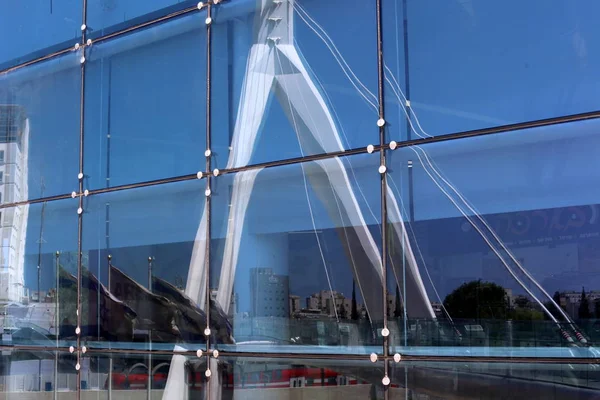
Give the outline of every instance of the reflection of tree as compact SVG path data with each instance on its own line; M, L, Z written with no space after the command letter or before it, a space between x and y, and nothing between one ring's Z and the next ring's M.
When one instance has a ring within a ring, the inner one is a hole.
M403 312L401 301L399 288L397 284L396 286L396 294L395 292L396 297L395 304L394 317L399 318L402 316Z
M356 296L355 285L355 281L353 281L352 299L351 308L351 319L353 320L357 320L359 319L359 315L357 307Z
M584 288L582 288L582 292L578 312L578 318L581 319L587 319L591 318L591 314L589 308L589 302Z
M339 311L339 315L340 319L347 319L347 310L346 310L344 302L342 301Z
M474 319L506 319L509 306L505 290L504 288L494 283L477 280L463 284L448 295L444 300L444 304L449 314L455 318Z
M559 321L565 320L561 312L555 308L552 302L545 302L544 304L546 307L555 318ZM565 308L562 306L560 296L560 292L556 291L553 296L553 301L560 307L564 310ZM548 315L544 314L544 318L550 321L550 317Z

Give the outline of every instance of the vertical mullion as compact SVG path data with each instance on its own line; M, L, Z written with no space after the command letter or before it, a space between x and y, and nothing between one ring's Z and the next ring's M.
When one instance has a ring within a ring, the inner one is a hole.
M82 240L83 218L83 206L84 160L84 121L85 99L85 54L87 11L87 0L83 0L82 5L82 15L81 36L82 54L80 70L80 106L79 147L78 197L78 205L77 262L77 331L76 350L77 366L76 399L81 400L81 330L82 332L81 321L82 310L81 306L82 281Z
M205 206L206 220L205 249L205 292L205 303L206 323L208 332L210 332L210 304L211 300L210 287L210 266L211 254L210 250L211 236L211 137L211 83L212 77L211 64L212 60L211 55L212 40L211 36L212 30L212 3L210 0L207 5L206 32L206 127L205 131L206 147L207 151L205 169L207 173L206 189L207 193ZM206 356L207 370L210 369L210 340L211 334L206 335ZM206 398L211 398L210 389L211 384L206 384Z
M377 36L377 57L378 79L378 109L379 119L378 123L379 129L380 159L381 191L382 250L382 295L383 317L383 328L382 332L388 333L383 335L384 376L384 378L388 378L388 373L389 365L388 361L389 335L387 309L387 272L388 242L387 203L387 180L385 146L385 116L384 93L384 71L383 48L382 25L382 0L376 0ZM388 400L389 396L388 385L384 385L384 399Z

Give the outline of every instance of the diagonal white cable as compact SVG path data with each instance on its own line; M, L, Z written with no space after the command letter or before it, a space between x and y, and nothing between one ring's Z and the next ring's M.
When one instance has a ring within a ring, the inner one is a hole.
M304 164L300 163L302 171L304 187L310 215L313 228L317 242L326 277L328 283L335 313L336 320L339 321L335 299L333 295L333 290L322 247L316 227L316 224L308 190L308 186L304 169ZM294 110L288 96L288 101L294 127L294 131L297 137L302 157L304 157L302 146L298 132L298 127L296 122ZM275 51L275 56L281 70L283 70L281 59L278 51ZM283 83L286 85L286 92L288 89L287 84Z

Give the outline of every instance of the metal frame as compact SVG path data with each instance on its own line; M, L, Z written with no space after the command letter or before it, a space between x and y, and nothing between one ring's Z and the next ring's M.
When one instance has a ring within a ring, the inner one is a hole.
M207 34L206 41L206 136L205 171L167 178L114 186L107 185L103 188L84 190L84 154L86 47L90 45L87 33L87 0L83 0L81 41L75 49L81 49L82 55L80 70L80 106L78 191L74 192L4 204L0 205L0 210L11 207L77 198L78 202L77 286L77 329L81 326L82 235L83 231L84 197L100 194L206 178L205 185L205 209L207 214L205 260L205 294L207 322L210 320L210 290L211 186L213 172L210 153L212 132L211 105L212 91L212 9L219 4L219 0L212 0L205 4L173 12L150 21L145 22L93 39L94 44L119 37L123 35L206 9L207 14L206 25ZM379 152L381 197L383 282L387 282L388 232L387 178L386 153L391 147L386 138L382 12L382 0L376 0L378 96L378 123L379 142L369 150L365 147L318 154L222 169L218 171L219 175L232 174L240 172L317 161L332 158ZM394 148L410 147L488 135L496 135L522 130L521 134L526 135L528 129L600 118L600 110L589 112L460 132L421 139L411 139L410 125L407 121L408 140L395 144ZM520 357L481 357L402 355L402 362L449 362L524 363L549 364L563 363L578 364L599 364L600 359L590 358ZM219 356L264 359L288 359L369 361L369 355L345 354L277 353L236 352L221 351ZM89 348L83 351L78 334L76 351L77 365L81 365L82 354L112 356L123 354L163 355L168 356L180 355L196 357L196 350L174 351L148 350L131 350L104 348ZM73 50L72 46L2 70L0 76L67 54ZM29 346L0 346L1 351L37 351L70 352L68 347L60 347ZM384 335L383 345L378 361L384 361L384 380L389 375L389 362L394 362L394 355L389 355L389 333ZM408 20L405 13L404 23L405 61L407 94L409 81L408 70L407 28ZM383 327L388 333L387 316L387 284L382 288L383 314ZM207 365L215 358L209 332L206 339L205 354ZM81 394L80 367L77 371L77 400ZM384 384L384 398L389 398L388 384ZM412 171L409 167L410 189L412 191ZM411 221L414 207L411 201Z

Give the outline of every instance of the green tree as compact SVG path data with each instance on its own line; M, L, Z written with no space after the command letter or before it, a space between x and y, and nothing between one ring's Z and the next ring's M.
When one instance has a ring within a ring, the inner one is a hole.
M342 319L347 319L347 311L345 307L343 300L340 306L339 313L339 318Z
M445 298L444 305L448 312L453 318L476 319L506 319L509 306L505 290L503 287L491 282L484 282L478 280L465 283L458 287Z
M580 300L580 303L578 311L578 318L581 319L587 319L591 318L591 314L589 308L589 302L587 298L587 296L585 292L585 288L582 288L582 292Z
M403 311L401 301L400 293L398 285L396 285L396 300L394 313L394 317L398 318L402 317Z
M351 319L354 320L359 320L359 316L356 299L355 282L353 281L352 297L351 308Z

